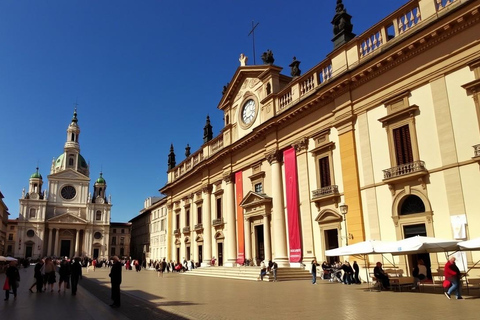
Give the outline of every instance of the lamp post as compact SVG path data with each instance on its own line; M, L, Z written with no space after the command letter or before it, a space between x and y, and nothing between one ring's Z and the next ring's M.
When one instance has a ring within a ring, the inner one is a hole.
M343 203L339 206L340 211L344 218L345 228L345 232L346 238L345 236L346 242L347 247L348 245L348 235L347 224L346 215L348 212L348 205L347 205Z

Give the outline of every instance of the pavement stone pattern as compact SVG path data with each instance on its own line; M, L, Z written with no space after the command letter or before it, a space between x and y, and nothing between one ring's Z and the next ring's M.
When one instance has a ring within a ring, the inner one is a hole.
M188 276L176 273L167 273L162 277L158 277L156 272L144 269L140 272L122 270L121 300L122 306L116 309L111 308L109 269L83 270L84 276L76 296L71 296L70 291L64 292L29 293L28 288L33 282L33 267L20 270L22 279L17 300L1 301L0 308L1 319L31 319L51 315L52 319L90 320L163 319L263 319L382 319L480 319L480 289L470 289L469 295L464 289L464 300L447 299L441 290L422 292L408 290L401 292L384 291L380 292L369 290L367 285L344 285L340 283L331 283L317 278L317 285L313 285L307 280L276 282L260 282L204 277ZM0 285L4 280L4 274L0 274Z

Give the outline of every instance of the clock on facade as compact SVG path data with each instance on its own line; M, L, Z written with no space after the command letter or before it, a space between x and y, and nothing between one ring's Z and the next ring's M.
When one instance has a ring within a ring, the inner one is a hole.
M251 124L255 118L256 114L256 104L254 100L250 99L245 102L241 111L241 117L243 122L247 125Z
M66 186L61 189L61 195L64 199L69 200L73 199L76 195L76 189L72 186Z

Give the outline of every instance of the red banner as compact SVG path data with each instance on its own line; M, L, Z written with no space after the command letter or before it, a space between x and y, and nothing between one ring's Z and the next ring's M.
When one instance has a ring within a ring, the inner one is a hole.
M245 259L245 250L244 227L244 220L243 209L240 205L243 199L243 184L242 171L238 171L240 172L235 173L236 198L237 214L237 258L236 262L239 264L243 264Z
M288 222L288 230L290 254L290 262L300 262L302 258L301 241L300 234L299 213L298 187L296 161L296 155L294 147L284 151L285 181L286 179L286 198Z

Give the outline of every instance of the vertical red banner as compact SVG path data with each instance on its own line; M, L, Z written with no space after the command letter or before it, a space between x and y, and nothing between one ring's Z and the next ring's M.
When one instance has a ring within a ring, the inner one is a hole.
M290 254L290 262L300 262L302 258L299 218L299 210L298 187L295 148L291 148L284 151L284 161L286 185L286 198L288 222L288 231Z
M244 218L243 209L240 205L243 199L243 182L242 171L238 171L240 172L235 173L236 198L237 218L237 258L236 262L239 264L243 264L245 259L245 249L244 226Z

